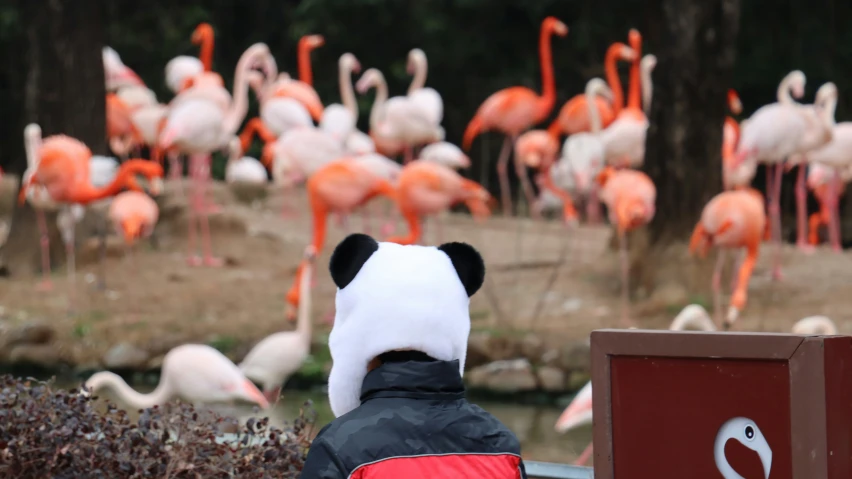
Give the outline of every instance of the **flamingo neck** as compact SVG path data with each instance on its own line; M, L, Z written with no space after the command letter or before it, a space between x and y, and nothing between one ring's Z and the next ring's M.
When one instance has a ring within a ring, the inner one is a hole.
M602 123L599 110L598 110L596 102L598 94L597 90L594 88L587 88L585 93L590 125L591 133L596 134L600 132L602 128Z
M223 133L228 136L234 135L238 130L248 111L248 73L250 70L250 63L253 56L244 54L240 59L236 67L234 81L232 96L233 100L228 111L226 113L223 123Z
M784 105L789 105L797 103L791 94L792 84L792 79L790 74L782 79L778 86L776 94L777 94L777 103Z
M303 263L299 277L299 293L300 299L298 309L298 313L296 329L296 333L305 340L305 342L310 343L312 331L311 316L311 283L313 275L313 268L311 264Z
M553 108L555 103L555 83L552 60L552 49L550 40L553 32L550 29L543 26L540 34L539 47L542 81L542 94L539 98L538 105L538 115L540 119L547 117Z
M382 116L384 104L387 100L388 96L388 88L383 76L378 78L375 84L376 94L371 110L369 122L371 130L377 128L382 119Z
M647 117L650 113L650 109L653 97L653 83L651 75L651 68L646 67L641 69L641 85L642 101L643 111Z
M170 392L168 387L162 377L158 385L154 391L148 394L140 393L131 387L119 376L110 372L100 372L93 375L86 383L93 393L102 388L108 388L114 391L123 402L135 409L144 409L153 407L164 403L170 398Z
M640 79L641 42L636 50L636 56L631 64L627 104L627 108L635 110L641 111Z
M415 91L424 87L426 81L428 70L428 66L424 58L420 57L416 57L415 62L415 72L407 93L411 94Z
M617 67L617 62L620 57L620 52L621 46L617 43L610 46L606 53L605 62L605 75L608 83L613 95L613 100L612 102L614 115L617 116L624 106L624 93Z
M212 72L212 64L214 41L212 30L205 30L201 40L201 46L199 54L199 60L202 62L205 72Z
M305 37L299 40L297 56L298 54L298 64L299 80L310 86L313 86L313 81L311 61L310 55L312 48Z
M351 67L347 65L343 65L339 70L339 84L341 99L344 106L353 116L357 122L358 114L358 107L352 83L352 71ZM385 83L385 100L387 97L387 87ZM376 102L378 102L378 86L377 89L377 97Z

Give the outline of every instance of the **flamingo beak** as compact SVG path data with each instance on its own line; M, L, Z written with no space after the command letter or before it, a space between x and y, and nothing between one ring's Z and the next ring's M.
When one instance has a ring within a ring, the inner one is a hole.
M245 381L243 384L244 389L247 394L248 398L252 401L256 403L263 409L267 409L270 407L270 403L264 395L249 379L245 379Z

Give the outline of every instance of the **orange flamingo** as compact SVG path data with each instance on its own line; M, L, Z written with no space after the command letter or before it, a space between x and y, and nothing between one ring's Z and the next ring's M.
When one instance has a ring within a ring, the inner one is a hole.
M633 62L630 69L630 80L626 107L620 111L610 126L601 132L601 139L605 147L605 155L607 163L620 167L641 165L644 157L644 149L645 135L648 125L648 121L642 107L640 70L640 64L642 60L642 36L636 29L630 29L628 37L628 41L633 54ZM648 69L656 65L652 62L647 64Z
M313 50L323 46L325 42L323 35L306 35L300 38L297 48L298 62L299 80L309 86L313 86L312 66L310 59L310 54Z
M133 121L133 110L116 94L110 93L106 95L106 135L109 141L111 150L120 157L125 158L134 146L144 144L144 140L140 132L136 127Z
M127 245L132 246L137 239L149 237L152 233L159 216L159 210L157 204L151 197L144 193L136 191L126 191L115 196L110 206L108 215L119 233L123 235Z
M477 220L485 219L491 214L487 204L491 198L488 192L480 184L464 178L451 168L440 164L422 160L413 160L403 167L398 179L398 201L401 213L409 225L409 235L390 238L386 241L407 245L414 244L420 240L422 233L421 217L428 215L434 215L446 210L454 204L464 202Z
M74 204L86 205L117 194L125 187L139 189L133 175L140 174L145 176L150 180L162 178L163 172L161 165L140 159L128 160L121 165L113 181L102 187L92 185L90 171L92 154L89 148L79 140L63 135L55 135L42 139L40 126L30 123L25 129L26 146L28 159L33 158L25 174L18 200L22 205L27 198L27 193L30 188L36 188L44 192L50 201L70 206ZM68 226L68 237L66 243L68 258L69 279L74 285L75 271L73 248L74 244L73 223Z
M712 245L725 249L746 248L746 258L741 264L726 319L722 322L721 313L721 270L724 263L724 250L720 250L714 270L712 284L714 295L714 305L717 322L725 329L729 329L746 304L748 284L759 253L759 248L766 226L766 216L763 195L756 190L748 189L722 192L714 197L704 208L699 222L695 228L690 241L690 251L704 257Z
M618 72L617 60L628 61L633 59L634 55L631 49L624 43L616 42L609 47L606 53L604 64L606 80L613 95L611 102L600 96L595 97L594 103L599 113L603 128L608 127L620 112L624 105L623 91ZM589 115L588 97L584 94L578 94L565 103L560 110L558 116L549 127L547 131L557 138L561 135L572 135L576 133L591 131L591 123Z
M319 123L324 109L323 105L316 91L313 87L310 57L311 51L324 45L324 38L320 35L308 35L301 38L298 45L298 56L299 80L294 80L286 74L281 74L275 82L269 86L269 98L284 97L290 97L300 102L308 111L313 119Z
M622 320L627 326L631 323L628 316L629 290L629 262L626 233L650 222L653 218L655 211L656 189L651 179L643 172L629 169L617 170L607 166L598 176L598 182L602 187L600 196L602 201L607 207L610 221L616 225L619 243L622 281Z
M395 188L389 181L374 174L365 166L350 158L343 158L326 164L317 170L307 181L307 191L313 218L313 234L312 245L317 254L321 252L325 242L327 216L331 212L347 215L376 196L385 196L395 201L397 196ZM293 284L286 296L287 301L294 307L298 307L300 295L298 287L303 267L300 265ZM288 317L294 318L292 310Z
M508 163L514 141L522 132L543 121L548 117L555 103L555 85L550 38L553 34L565 37L568 32L567 26L556 17L548 17L542 22L539 45L540 60L542 72L542 95L538 96L532 89L518 86L506 88L495 93L488 97L479 108L465 130L463 142L464 151L469 151L473 141L478 134L491 130L497 130L506 135L497 164L500 181L502 209L505 216L511 215L511 198L508 174ZM525 176L520 180L527 183L525 191L533 190ZM529 204L533 205L533 197L528 197Z

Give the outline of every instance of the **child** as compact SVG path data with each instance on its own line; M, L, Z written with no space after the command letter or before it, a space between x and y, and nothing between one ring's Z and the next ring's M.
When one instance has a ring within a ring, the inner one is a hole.
M466 401L462 376L470 327L469 299L482 285L486 268L478 251L465 243L449 243L436 247L410 246L378 242L363 234L352 234L337 246L330 260L331 275L337 287L335 323L328 342L334 364L329 379L329 399L336 418L319 432L311 447L301 477L305 479L388 478L453 478L526 479L518 440L512 432L489 413Z

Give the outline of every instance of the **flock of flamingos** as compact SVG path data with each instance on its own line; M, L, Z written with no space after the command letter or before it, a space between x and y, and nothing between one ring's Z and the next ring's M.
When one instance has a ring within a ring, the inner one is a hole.
M29 124L24 133L28 163L19 197L39 210L44 269L43 287L50 288L47 230L42 211L62 206L58 221L68 248L69 270L73 280L74 226L86 206L107 202L111 221L128 242L150 235L157 220L157 206L148 194L158 194L167 158L171 178L182 177L181 155L188 156L190 219L188 264L219 267L223 262L213 255L207 215L218 207L206 198L212 152L227 150L226 182L267 185L269 171L275 185L289 189L304 181L313 217L313 238L286 299L298 311L297 330L266 337L239 367L207 346L185 345L170 352L163 365L162 383L152 395L139 395L111 373L99 373L87 382L92 387L112 385L133 405L157 404L174 395L201 402L240 398L265 406L278 397L279 387L307 356L310 334L308 283L313 259L324 247L327 216L332 213L344 218L379 195L391 199L409 225L409 234L386 239L408 245L420 241L423 218L463 202L477 219L485 219L496 202L483 187L456 172L471 165L466 152L480 133L497 130L506 136L497 162L503 215L513 214L507 166L511 157L533 217L548 207L561 207L564 220L572 226L580 217L574 203L584 204L587 222L600 222L602 202L621 242L623 321L629 327L626 233L649 222L655 213L655 184L641 170L656 57L642 54L642 36L631 29L627 43L613 42L605 56L606 79L591 79L583 92L567 101L547 129L530 129L548 120L556 104L551 39L568 35L566 24L550 16L541 25L539 50L542 79L542 94L525 87L508 87L485 98L464 132L462 149L444 140L442 99L438 92L426 86L427 60L423 50L413 49L408 56L408 71L414 78L406 94L392 97L381 71L368 68L353 85L352 74L362 72L356 56L347 52L339 58L340 103L324 106L312 85L310 52L324 44L322 35L303 36L298 45L298 80L279 70L266 44L254 44L242 54L235 71L232 94L225 89L222 76L212 71L213 29L201 23L191 37L200 47L199 57L177 56L166 65L165 80L176 97L163 105L111 47L104 48L108 143L116 158L96 156L81 142L62 134L42 138L40 127ZM721 253L713 278L715 322L702 309L688 308L689 323L707 329L731 326L745 306L747 288L762 240L774 242L773 278L780 279L780 190L783 171L799 166L796 186L798 247L808 251L819 242L819 228L827 226L831 247L840 250L838 200L845 182L852 178L852 123L834 123L838 91L833 82L821 85L812 104L797 103L804 95L805 75L794 70L779 83L776 103L763 106L741 124L731 117L725 119L722 152L725 190L707 204L691 238L690 250L702 255L712 246L746 251L733 282L733 293L725 319L721 312ZM590 384L560 419L559 428L573 427L591 416ZM358 108L354 91L363 94L376 90L367 133L357 130ZM761 193L749 187L759 162L767 164L768 208ZM822 206L808 221L804 202L810 186ZM260 116L245 123L250 88L260 103ZM631 64L626 102L618 70L619 61ZM241 155L257 137L264 143L260 160ZM726 100L733 116L743 108L732 89ZM526 169L533 168L541 193L537 199ZM389 222L382 228L386 237L393 232ZM148 178L148 192L137 177ZM262 394L250 380L264 384ZM145 148L151 159L138 158ZM285 200L284 214L293 214ZM196 253L199 236L202 256Z

